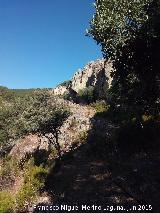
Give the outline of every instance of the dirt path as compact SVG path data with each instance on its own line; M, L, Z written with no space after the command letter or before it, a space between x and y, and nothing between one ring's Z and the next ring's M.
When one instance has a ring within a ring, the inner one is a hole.
M123 205L125 207L123 208L132 207L133 203L134 205L138 205L137 201L119 186L115 183L108 163L102 160L95 159L88 154L88 147L84 146L75 151L72 155L68 160L63 162L59 171L55 173L54 171L50 176L48 180L48 188L53 197L52 203L61 205L62 204L75 205L79 206L83 204L93 205L101 205L105 207L110 205L111 206Z

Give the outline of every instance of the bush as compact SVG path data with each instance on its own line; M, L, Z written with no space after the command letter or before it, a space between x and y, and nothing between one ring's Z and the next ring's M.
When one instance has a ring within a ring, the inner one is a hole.
M77 96L78 100L81 102L82 101L83 103L83 101L87 103L88 103L88 104L93 102L95 98L94 95L94 87L92 86L88 86L90 87L87 87L83 89L78 91Z
M0 213L9 213L13 212L14 204L15 201L13 197L10 193L5 191L1 191L0 194Z
M9 159L11 158L7 157L3 159L3 161L2 165L3 165L0 171L1 181L2 188L3 186L4 188L7 183L7 186L11 185L17 175L19 175L19 171L20 171L18 164L14 159Z
M35 166L32 158L26 165L24 176L24 183L22 187L16 196L16 208L19 209L23 209L25 205L26 204L32 202L41 189L44 187L45 181L48 171L47 169L42 167L43 166Z
M2 183L0 183L5 185L4 181L6 181L8 186L9 181L11 182L15 180L15 178L19 173L19 172L23 173L23 184L20 189L17 193L16 195L12 196L9 192L5 191L0 192L0 213L11 213L15 208L18 212L24 209L26 205L32 202L43 188L45 184L46 177L48 173L48 168L47 168L40 166L35 166L33 158L28 161L24 166L24 170L23 168L22 172L15 162L11 159L7 158L3 161L5 162L0 174L2 178ZM12 181L12 179L13 174L14 175L14 179Z
M91 104L91 108L92 106L96 111L98 113L102 113L107 111L109 107L105 102L106 101L96 101L96 102Z
M79 122L76 118L72 118L71 121L70 126L71 130L72 128L76 128L79 123Z
M67 80L69 81L65 81L59 84L58 86L64 86L68 88L71 84L71 80Z
M63 98L65 100L72 100L71 96L69 92L64 92L64 94L59 97Z
M86 142L88 136L88 132L86 131L82 131L80 132L79 132L78 136L78 140L81 142Z

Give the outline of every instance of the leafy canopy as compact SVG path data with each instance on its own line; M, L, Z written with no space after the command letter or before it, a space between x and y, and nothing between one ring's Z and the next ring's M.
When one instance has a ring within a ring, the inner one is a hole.
M95 6L96 12L90 24L90 28L88 34L92 36L94 40L96 40L98 44L101 44L103 53L104 53L105 57L110 57L114 58L118 49L126 44L130 38L134 38L137 32L141 27L147 20L148 16L146 12L148 7L151 0L111 0L113 1L107 0L96 0Z
M101 44L105 58L112 58L114 70L112 73L113 79L110 91L110 104L113 109L119 110L130 114L140 120L143 114L159 115L160 103L160 59L159 55L160 47L160 1L150 0L115 0L111 1L107 0L97 0L95 5L96 11L95 15L91 23L89 33L97 42Z
M13 140L29 133L34 133L44 135L49 133L53 133L58 130L70 113L68 109L63 102L56 98L47 90L38 90L28 96L20 97L16 97L13 102L4 103L0 107L0 143L1 149L9 144L11 140Z

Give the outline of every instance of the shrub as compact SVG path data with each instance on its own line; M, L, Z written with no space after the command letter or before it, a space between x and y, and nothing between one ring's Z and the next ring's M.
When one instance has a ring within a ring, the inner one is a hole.
M9 157L5 157L2 161L2 166L0 170L0 176L1 178L0 183L4 189L5 187L6 189L6 185L8 187L12 185L15 179L15 177L19 175L20 170L18 164L15 160L16 159L12 159Z
M32 202L38 194L40 190L42 190L44 186L47 174L48 174L48 169L44 167L40 166L35 166L33 157L24 165L24 167L23 174L23 184L20 189L17 193L16 195L12 196L9 192L5 191L0 192L0 213L11 213L15 208L18 212L24 209L26 205ZM2 168L1 173L2 181L4 180L3 179L7 181L7 185L9 181L12 181L12 176L14 172L14 179L17 174L19 174L20 170L15 162L11 159L6 158L5 161L4 167Z
M91 104L94 100L94 87L92 86L88 86L90 87L87 87L83 89L78 91L77 96L77 97L80 102L83 101L89 104L90 102Z
M66 80L68 81L65 81L59 84L58 86L64 86L68 88L71 84L72 81L70 80Z
M72 144L73 146L74 147L78 145L79 144L85 143L87 140L88 136L88 132L86 131L81 131L76 135L75 139Z
M33 159L31 159L26 165L24 176L24 183L22 187L16 196L16 208L19 209L23 209L25 205L25 204L29 203L34 200L35 197L44 186L45 182L45 179L47 175L48 171L47 169L42 167L43 166L35 166L33 162Z
M109 107L105 102L106 101L96 101L96 102L91 104L91 105L96 111L98 113L106 112L107 111Z
M79 132L78 136L78 140L81 142L85 142L87 139L88 135L87 131L82 131L80 132Z
M69 92L64 92L64 94L59 97L63 98L65 100L72 100L71 96Z
M0 194L0 213L11 213L13 210L14 206L14 202L15 202L14 198L10 193L5 191L1 191Z

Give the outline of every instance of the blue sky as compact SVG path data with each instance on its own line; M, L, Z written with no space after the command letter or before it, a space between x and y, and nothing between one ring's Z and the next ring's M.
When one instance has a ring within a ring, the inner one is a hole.
M0 0L0 85L6 86L10 88L33 88L54 87L59 83L71 78L71 77L78 68L82 68L87 62L94 60L98 58L103 58L99 47L98 47L93 39L85 36L85 29L89 26L89 22L93 15L94 11L93 0Z

